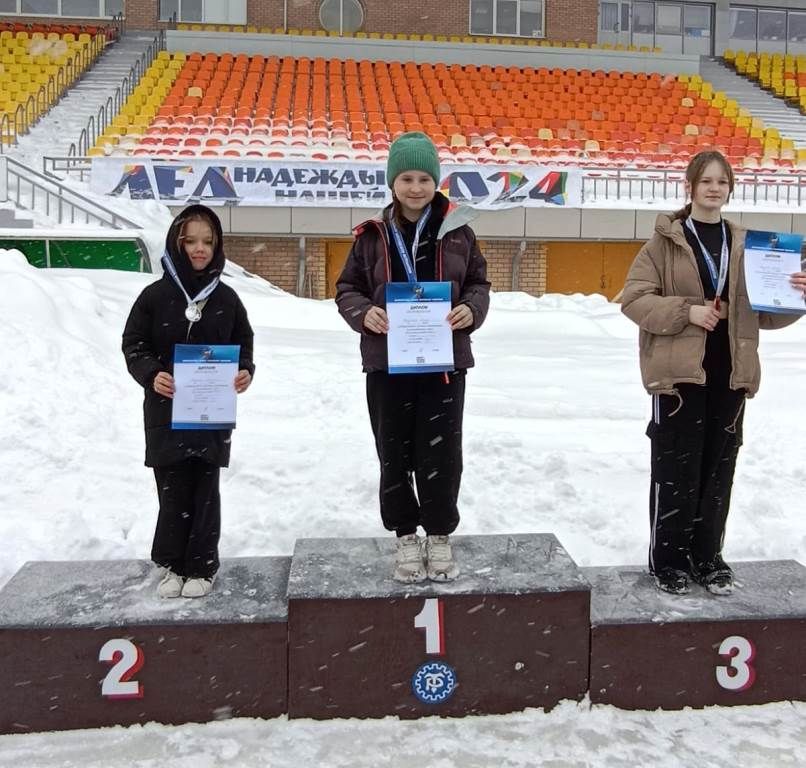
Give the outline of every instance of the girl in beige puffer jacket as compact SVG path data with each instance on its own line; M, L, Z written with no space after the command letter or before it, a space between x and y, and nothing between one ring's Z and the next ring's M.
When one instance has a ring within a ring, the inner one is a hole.
M659 589L680 595L688 592L691 578L714 594L729 594L733 588L733 576L721 553L737 454L742 441L742 423L745 399L753 396L759 387L760 369L757 349L759 328L780 328L795 322L800 315L757 312L751 308L744 279L744 230L720 217L734 186L734 176L728 161L717 151L696 154L686 170L686 188L692 203L672 216L659 215L654 236L639 252L626 278L621 311L640 326L639 347L642 380L653 399L653 417L646 431L651 440L650 539L649 568ZM793 274L791 283L806 295L806 272Z

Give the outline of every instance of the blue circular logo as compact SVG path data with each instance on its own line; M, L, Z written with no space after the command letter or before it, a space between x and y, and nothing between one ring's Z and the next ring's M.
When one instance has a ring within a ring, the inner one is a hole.
M412 679L412 690L418 699L427 704L441 704L451 697L457 687L456 674L453 668L441 662L429 662L419 666Z

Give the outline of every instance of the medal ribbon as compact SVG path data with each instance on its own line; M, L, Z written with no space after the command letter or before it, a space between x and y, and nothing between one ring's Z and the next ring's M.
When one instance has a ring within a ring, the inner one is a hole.
M184 295L189 307L194 306L200 302L206 300L216 288L220 279L217 275L213 281L200 291L197 296L191 299L180 280L175 267L167 252L162 257L163 268L167 271Z
M390 218L390 226L396 247L404 267L409 283L416 283L417 279L415 262L420 240L421 234L431 215L431 205L429 204L424 210L417 223L412 248L412 254L410 254L405 244L403 236L393 218Z
M712 283L716 293L716 301L719 302L726 280L729 262L729 252L727 242L725 222L721 219L722 233L722 243L720 259L720 263L718 271L712 257L700 239L690 215L685 222L686 226L694 235L700 248L710 275Z

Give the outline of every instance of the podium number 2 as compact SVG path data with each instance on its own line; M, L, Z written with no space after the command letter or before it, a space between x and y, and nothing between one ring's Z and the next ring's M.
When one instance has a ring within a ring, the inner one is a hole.
M141 683L131 679L142 667L144 663L144 656L142 650L128 639L111 639L104 644L99 653L99 661L113 664L102 683L101 695L110 699L130 699L143 697L143 688Z
M445 651L444 638L444 627L443 606L438 598L427 598L421 611L414 619L415 628L425 630L426 650L427 654L443 655Z
M740 692L748 689L753 685L755 678L755 670L751 664L755 655L755 649L752 642L741 636L735 635L724 639L720 645L718 651L721 656L725 657L728 663L723 666L716 666L716 678L719 685L726 690Z

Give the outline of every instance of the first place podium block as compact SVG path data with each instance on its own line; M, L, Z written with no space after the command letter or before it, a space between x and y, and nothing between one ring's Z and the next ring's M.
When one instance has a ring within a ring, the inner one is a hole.
M456 536L451 539L462 572L456 582L403 585L392 580L395 538L378 539L305 539L297 541L289 579L289 716L314 718L449 715L504 713L530 707L552 707L564 698L581 699L586 690L589 652L589 585L553 535Z
M610 704L627 709L676 709L714 705L740 705L806 698L806 568L794 561L738 562L734 567L736 589L731 596L713 596L695 584L690 594L676 597L657 590L649 573L641 567L581 569L591 584L591 638L590 701Z
M156 594L157 574L153 564L143 561L37 562L27 563L0 592L0 734L157 722L172 724L206 721L234 716L271 717L285 713L287 689L287 607L285 595L290 564L289 557L224 559L212 593L203 599L160 599Z

